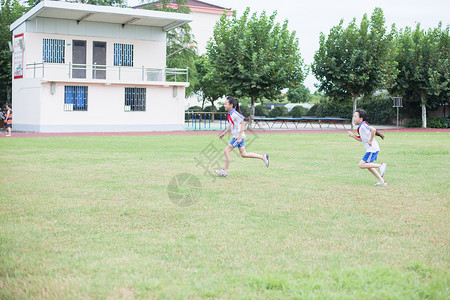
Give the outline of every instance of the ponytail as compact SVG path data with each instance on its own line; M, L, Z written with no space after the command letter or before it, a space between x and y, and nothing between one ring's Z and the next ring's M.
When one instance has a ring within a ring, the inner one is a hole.
M379 132L378 131L377 129L375 135L380 137L380 138L384 140L384 135Z
M237 112L241 113L239 106L239 101L238 99L231 96L229 96L230 97L227 97L228 102L229 100L229 104L233 105L233 107Z

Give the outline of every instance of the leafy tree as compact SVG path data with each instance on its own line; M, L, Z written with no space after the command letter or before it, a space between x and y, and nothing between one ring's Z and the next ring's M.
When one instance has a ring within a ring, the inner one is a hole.
M294 103L303 103L308 102L311 100L311 96L310 91L305 85L301 84L298 87L289 89L287 93L287 98L289 102Z
M343 20L340 21L339 25L332 28L327 38L321 32L319 50L315 53L312 71L319 82L318 89L333 99L353 99L353 110L357 109L357 98L363 95L369 95L380 89L387 87L396 76L395 48L393 47L392 36L395 30L388 34L385 25L383 11L376 7L369 21L366 13L363 17L359 28L354 18L347 28L343 28Z
M214 67L211 64L207 56L202 54L196 61L195 66L197 71L197 75L198 81L193 87L195 92L201 95L203 102L207 101L211 103L212 107L212 119L214 122L214 102L226 94L225 86L222 85L219 78L218 79L218 74Z
M198 58L196 44L190 25L185 23L185 25L178 27L167 32L166 37L166 53L167 57L166 64L168 68L189 68L189 81L190 85L186 90L186 96L191 96L194 92L194 86L198 84L196 73L195 62ZM162 0L152 3L144 8L146 9L163 11L190 14L190 9L187 5L187 0Z
M224 14L216 24L213 35L207 46L208 56L219 75L223 84L227 86L228 93L239 97L246 96L251 99L250 125L253 119L255 110L255 101L264 97L272 99L279 95L283 89L298 86L303 80L305 76L304 65L299 51L298 40L295 36L295 31L290 33L287 28L288 24L287 20L281 25L275 22L276 12L268 18L263 11L259 17L255 13L250 17L250 9L248 8L239 19L235 13L230 19Z
M450 96L449 88L450 84L450 62L449 57L450 49L449 26L443 30L441 22L437 28L426 31L420 28L419 23L414 31L408 26L397 35L398 51L397 57L399 73L396 80L396 84L390 90L391 94L402 95L405 99L404 104L410 108L416 109L421 106L422 127L427 128L427 120L426 115L427 107L433 108L438 104L447 103Z
M12 41L12 37L9 26L29 9L27 6L22 6L18 0L1 0L0 27L0 109L8 102L11 103L11 99L12 59L12 54L7 43Z

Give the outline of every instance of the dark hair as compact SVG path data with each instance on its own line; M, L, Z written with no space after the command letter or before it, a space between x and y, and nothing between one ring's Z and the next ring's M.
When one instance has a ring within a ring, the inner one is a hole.
M233 107L237 112L241 113L239 107L239 101L238 99L231 96L229 96L230 97L227 97L228 102L229 100L229 104L233 105Z
M366 121L368 116L368 113L363 109L356 109L355 112L358 112L359 116L364 120L362 121ZM380 137L380 138L384 140L384 135L378 132L378 131L377 129L375 135Z
M358 113L361 119L362 117L363 121L366 121L367 119L368 114L367 113L365 110L361 109L356 109L355 112L359 112Z

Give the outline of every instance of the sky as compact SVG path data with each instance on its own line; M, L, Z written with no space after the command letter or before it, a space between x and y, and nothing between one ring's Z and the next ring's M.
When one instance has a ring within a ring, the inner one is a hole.
M340 20L344 18L344 26L348 25L355 17L358 23L364 14L371 15L376 7L382 8L388 29L394 22L397 28L414 27L420 22L422 28L436 28L440 20L446 27L450 22L450 0L200 0L209 3L214 4L237 11L238 16L242 15L246 8L250 6L250 12L259 14L264 10L268 16L277 11L277 22L283 23L287 18L290 32L296 30L296 35L299 40L300 51L305 63L309 65L313 62L314 53L318 50L320 33L327 35L332 27L338 25ZM314 85L318 81L309 73L304 83L313 93L316 89ZM133 3L141 0L130 0L129 4Z

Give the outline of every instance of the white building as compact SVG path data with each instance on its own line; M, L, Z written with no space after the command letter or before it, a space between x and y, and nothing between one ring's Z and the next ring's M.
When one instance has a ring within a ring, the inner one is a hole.
M42 1L10 26L13 36L14 51L13 63L12 100L14 116L13 125L15 130L41 132L144 131L163 130L184 130L184 91L188 85L187 70L166 69L166 32L172 29L192 21L192 16L183 14L71 3L55 1Z

